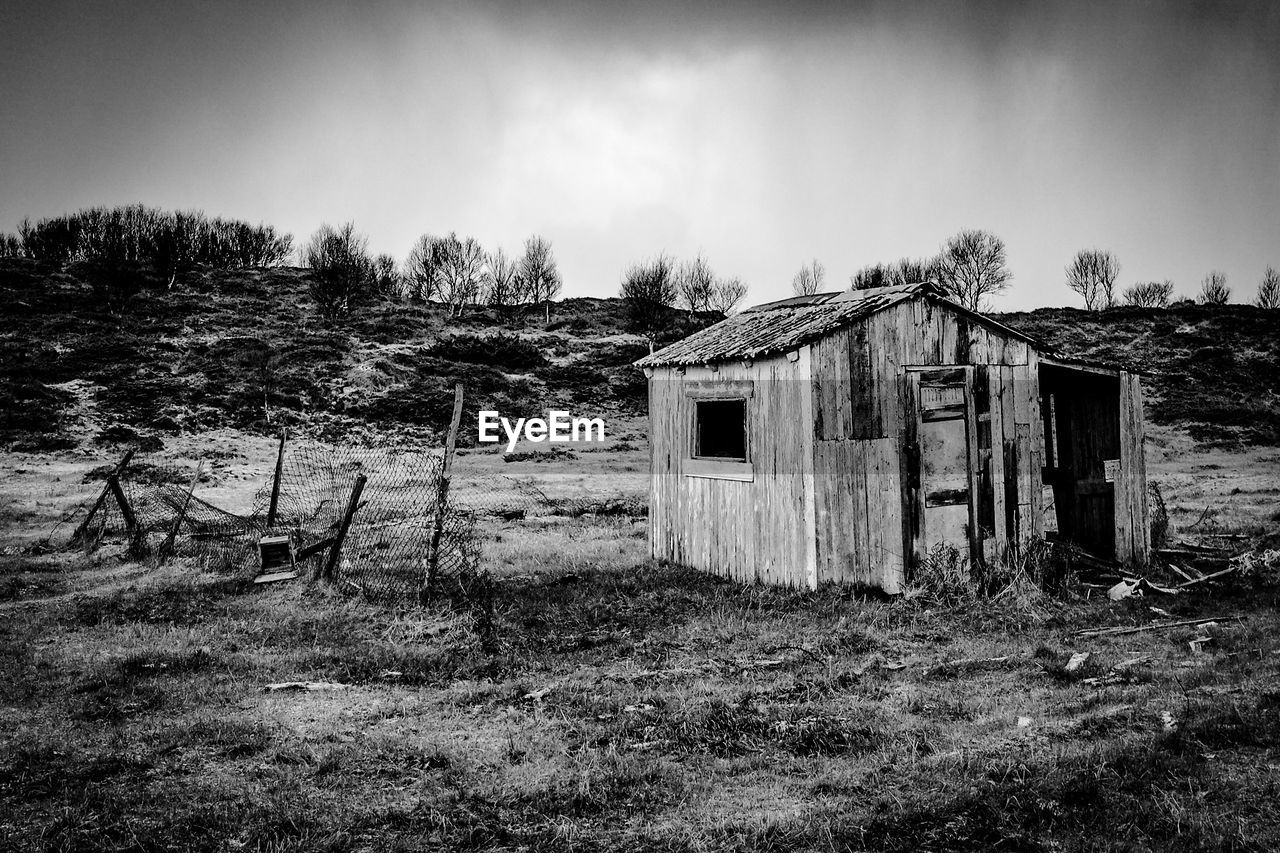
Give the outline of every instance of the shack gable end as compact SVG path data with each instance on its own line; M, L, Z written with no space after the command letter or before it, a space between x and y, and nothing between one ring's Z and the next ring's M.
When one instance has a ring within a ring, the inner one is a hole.
M907 579L909 564L928 548L922 536L924 497L919 481L918 399L911 375L923 368L965 367L966 434L972 433L973 477L971 501L980 529L973 531L975 549L989 551L1042 531L1040 477L1043 453L1038 398L1038 354L1028 341L933 300L918 299L893 305L813 342L814 454L818 580L856 583L897 591Z

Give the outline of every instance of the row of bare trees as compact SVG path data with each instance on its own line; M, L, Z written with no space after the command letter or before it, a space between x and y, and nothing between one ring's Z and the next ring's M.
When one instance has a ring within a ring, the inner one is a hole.
M665 253L660 253L653 258L631 264L623 273L619 296L625 301L629 326L649 339L651 352L660 335L673 326L677 308L685 309L690 317L709 312L726 316L734 311L746 296L747 286L738 278L717 276L704 256L700 254L691 260L679 262Z
M528 238L519 257L511 257L501 247L488 254L473 237L460 238L453 231L444 237L422 235L407 256L401 276L402 295L416 301L438 301L448 306L451 317L459 315L467 304L482 304L501 309L509 309L521 305L543 305L546 320L550 321L550 304L562 290L562 279L549 241L537 234Z
M1087 310L1101 310L1119 305L1115 288L1121 266L1114 254L1107 250L1089 249L1078 252L1066 269L1066 281L1069 288L1082 296ZM1168 307L1173 300L1174 283L1167 279L1163 281L1139 282L1125 289L1121 296L1124 304L1137 307ZM1214 269L1204 277L1196 301L1206 305L1222 305L1229 303L1231 291L1225 273ZM1260 283L1254 305L1265 308L1280 308L1280 275L1273 267L1268 266Z
M300 251L300 263L313 271L311 290L321 314L330 320L349 311L354 301L365 296L439 302L447 307L451 317L459 316L467 305L481 304L507 310L520 305L541 305L549 322L551 301L561 292L562 281L549 241L535 234L525 241L523 255L513 258L500 248L488 254L473 237L422 235L415 243L401 269L390 255L370 256L367 237L357 232L352 222L338 226L322 225Z
M199 211L166 211L136 204L111 207L95 207L34 222L24 218L16 235L0 235L0 256L23 257L59 267L75 262L114 266L133 265L149 267L166 277L201 264L216 268L267 267L282 264L293 254L292 236L278 233L270 226L210 217Z
M1007 264L1007 251L1003 240L990 232L979 229L966 229L947 239L936 255L920 259L906 258L887 264L881 263L866 267L850 276L850 288L854 290L931 281L938 284L953 300L974 311L984 309L989 298L1007 289L1012 281L1012 274Z

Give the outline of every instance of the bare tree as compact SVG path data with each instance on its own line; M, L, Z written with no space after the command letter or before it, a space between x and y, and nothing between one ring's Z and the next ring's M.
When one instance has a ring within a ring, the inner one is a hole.
M377 256L373 262L375 288L382 297L393 297L399 294L401 282L395 259L391 255L383 253Z
M517 263L507 255L503 249L499 248L487 257L484 300L487 304L502 311L507 311L517 304L520 298L520 282Z
M367 251L367 237L355 231L354 224L349 222L337 228L323 224L301 250L303 265L312 268L310 291L323 317L329 321L348 312L353 301L371 290L374 280L373 262Z
M716 311L727 316L734 311L747 294L747 287L739 278L735 277L730 279L721 279L716 281L712 289L707 305L710 310Z
M678 292L673 259L664 254L660 254L651 260L633 264L624 272L620 294L626 305L629 328L646 336L652 354L658 335L671 325Z
M1213 270L1202 281L1201 290L1197 300L1206 305L1224 305L1229 301L1230 289L1226 284L1226 275L1220 271Z
M1080 250L1065 270L1068 287L1083 296L1087 310L1099 310L1114 306L1114 288L1120 266L1114 255L1107 250Z
M485 255L477 241L473 237L459 238L452 232L440 242L443 247L442 261L438 268L437 291L441 299L449 308L450 316L460 316L465 305L477 301L485 271Z
M559 294L562 287L562 280L552 253L551 244L540 235L533 235L525 241L524 254L520 261L520 277L524 283L529 300L534 304L544 303L546 322L550 323L550 303Z
M715 276L705 258L700 254L691 261L681 264L677 278L677 284L679 295L690 315L707 309L715 284Z
M1255 302L1256 307L1268 309L1275 309L1280 308L1280 273L1269 264L1259 285L1258 292Z
M963 231L947 240L943 245L938 260L939 283L954 300L973 311L980 310L984 299L1007 289L1012 279L1012 272L1007 268L1006 248L1001 239L987 231L974 229Z
M1136 307L1164 308L1169 305L1175 285L1170 279L1162 282L1150 282L1138 283L1126 289L1123 295L1126 304Z
M0 233L0 258L20 258L24 256L22 240L16 235L4 233Z
M442 239L425 233L418 238L405 261L403 273L403 284L406 296L414 301L427 302L437 295L440 268L443 264L445 252Z
M825 267L815 258L812 262L801 267L794 277L792 282L793 292L798 296L807 296L816 294L820 292L825 278Z

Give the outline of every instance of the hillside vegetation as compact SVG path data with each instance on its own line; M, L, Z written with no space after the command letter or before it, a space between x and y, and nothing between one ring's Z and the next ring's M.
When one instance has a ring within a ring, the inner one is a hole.
M165 435L229 427L267 433L286 425L326 437L397 437L431 442L448 420L455 380L467 384L469 417L479 408L494 408L510 416L528 416L557 406L595 415L634 415L645 411L644 375L629 364L648 350L643 338L628 332L625 305L618 299L577 298L557 302L549 323L536 313L473 307L452 318L443 306L390 300L371 300L335 322L322 322L310 301L308 269L280 267L247 271L209 268L149 279L124 303L105 301L91 286L92 272L72 263L64 272L19 258L0 260L0 313L7 319L0 333L0 444L16 450L66 449L85 440L163 442ZM1119 362L1143 373L1153 421L1187 428L1198 441L1280 445L1280 312L1241 306L1184 305L1166 309L1116 309L1100 313L1058 308L1004 316L1000 319L1068 353ZM658 343L682 336L715 319L678 314Z
M1068 354L1122 365L1142 374L1149 419L1156 423L1186 428L1196 440L1211 444L1280 445L1280 311L1247 305L1204 305L1186 302L1166 308L1115 308L1100 312L1057 307L1003 315L996 318Z
M429 440L449 421L454 381L466 383L468 412L493 407L510 416L528 416L552 407L575 407L600 414L642 412L645 396L644 377L629 364L649 349L639 338L621 333L621 306L616 300L570 299L558 303L551 322L475 307L452 319L440 305L378 300L358 307L347 319L322 323L309 303L308 270L291 268L237 271L208 270L179 276L170 289L163 280L142 288L122 311L109 311L77 269L51 273L27 260L0 261L0 310L8 320L0 334L0 441L14 449L57 449L85 437L150 441L179 432L232 427L252 431L274 431L281 426L300 427L323 437L373 430Z

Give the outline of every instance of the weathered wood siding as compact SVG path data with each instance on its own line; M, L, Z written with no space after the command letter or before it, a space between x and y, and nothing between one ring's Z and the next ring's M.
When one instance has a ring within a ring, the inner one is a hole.
M671 368L655 368L649 382L651 453L650 543L652 555L740 581L793 586L816 586L812 416L809 347L802 347L794 359L783 356L759 360L748 366L742 362L723 363L716 372L707 367L690 367L682 374ZM688 394L691 384L742 382L752 382L752 393L747 402L747 439L754 478L748 482L689 475L695 400Z
M1145 565L1150 558L1150 535L1148 497L1145 467L1142 395L1139 376L1123 371L1120 376L1119 473L1114 484L1115 506L1115 547L1117 560Z
M999 545L1043 532L1040 480L1044 441L1038 403L1038 356L1029 344L923 299L894 306L811 344L814 385L814 458L818 580L866 584L896 592L908 575L908 556L920 521L912 516L918 497L914 492L915 403L905 376L910 367L973 365L975 378L971 391L977 420L978 520L993 527L981 533Z

